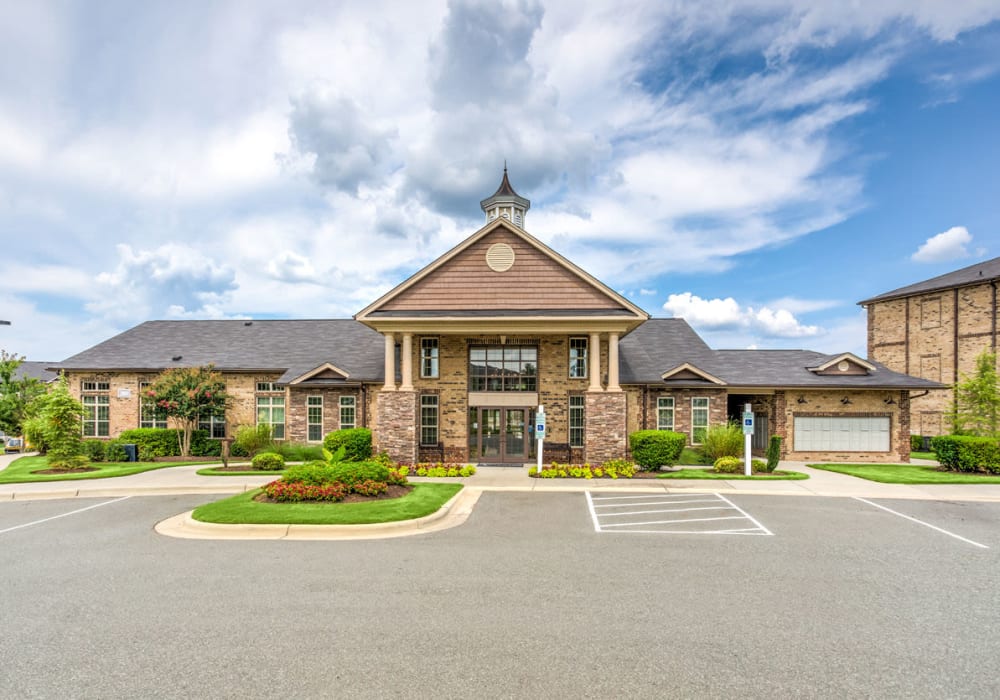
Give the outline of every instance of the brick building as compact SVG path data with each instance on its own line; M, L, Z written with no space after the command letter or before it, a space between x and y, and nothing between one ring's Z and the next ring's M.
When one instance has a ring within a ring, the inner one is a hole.
M546 454L548 460L600 463L627 454L627 434L640 429L671 429L684 433L696 445L709 427L739 416L747 402L756 413L755 449L763 450L771 433L783 436L786 459L907 460L909 452L909 392L940 386L846 353L832 355L802 350L713 350L681 319L656 319L527 233L522 226L530 203L512 189L505 170L499 191L482 202L486 226L348 320L148 321L58 364L87 409L85 435L111 438L129 427L161 425L141 397L141 387L164 368L213 364L222 372L234 401L224 420L205 424L219 438L240 424L269 423L279 438L316 443L331 429L371 426L378 447L400 461L437 460L521 465L535 457L534 425L538 406L543 405L547 419Z
M953 405L953 385L974 371L977 356L985 350L997 352L997 286L1000 279L1000 258L994 258L956 271L894 290L859 302L867 311L868 339L868 356L895 371L945 384L945 388L927 389L911 394L911 432L918 435L933 436L950 432L947 416Z

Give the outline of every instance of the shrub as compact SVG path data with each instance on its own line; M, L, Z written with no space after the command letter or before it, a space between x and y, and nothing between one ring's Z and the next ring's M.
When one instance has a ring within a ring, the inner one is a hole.
M349 486L367 480L373 481L388 482L390 478L390 469L376 462L341 462L330 466L334 480L339 481Z
M921 451L923 446L923 436L919 435L914 435L910 434L910 447L911 451Z
M94 462L103 462L106 460L105 449L105 441L96 439L92 440L83 440L83 452L89 461Z
M310 461L323 459L323 447L320 445L295 442L281 442L273 445L265 451L275 453L281 456L287 461Z
M646 470L655 470L662 466L670 466L676 463L686 443L686 436L672 431L644 430L630 434L629 441L632 457L636 463Z
M992 438L950 435L934 437L931 441L931 446L942 466L950 470L962 472L985 472L995 474L1000 474L1000 442Z
M615 459L604 462L601 466L604 472L615 471L618 477L623 478L632 478L636 471L636 466L634 462L623 459Z
M351 492L366 496L377 496L388 492L388 485L385 481L364 480L355 483L350 486Z
M47 447L45 438L46 426L45 419L40 416L36 416L31 418L26 419L23 424L23 430L25 439L30 446L41 454L45 454Z
M767 462L763 460L759 459L751 459L751 470L753 473L766 472L770 472L767 468Z
M333 475L333 466L327 464L321 461L315 461L297 465L292 465L287 467L282 477L282 481L287 482L303 483L309 485L324 485L336 481Z
M782 440L781 436L771 436L767 452L767 460L765 470L770 473L776 469L780 460L781 452L781 444Z
M119 439L115 439L105 443L105 458L107 462L125 462L127 459L127 455L123 446L123 442Z
M456 464L446 464L443 462L424 463L419 463L414 466L415 475L422 477L467 477L475 474L476 470L474 466L470 465Z
M372 437L371 430L367 428L351 428L330 432L324 439L324 446L329 452L334 453L342 446L345 450L345 461L358 462L370 459L372 455Z
M536 466L529 467L529 476L539 478L582 478L586 479L599 478L632 478L636 471L635 464L627 460L618 459L606 462L600 466L592 466L588 464L580 465L553 463L539 472Z
M709 427L705 434L701 448L704 454L713 461L717 461L721 457L738 457L745 451L745 438L740 425L734 422L729 422L723 425L717 425Z
M269 471L278 471L284 469L285 465L285 460L280 454L270 453L260 453L252 457L251 464L254 469Z
M733 456L724 456L718 458L714 463L714 471L721 473L739 473L743 471L743 462L740 458Z
M261 488L265 494L272 499L279 502L326 501L342 501L349 490L341 483L333 482L322 485L310 484L302 482L291 482L281 479L267 484Z
M181 431L177 429L165 428L140 428L123 431L117 438L117 442L136 444L139 461L147 462L159 457L177 456L181 454ZM190 453L195 456L219 456L221 452L221 442L210 438L207 430L194 430L191 435Z
M235 429L233 447L233 453L242 456L252 457L274 445L271 426L267 424L254 425L241 425Z

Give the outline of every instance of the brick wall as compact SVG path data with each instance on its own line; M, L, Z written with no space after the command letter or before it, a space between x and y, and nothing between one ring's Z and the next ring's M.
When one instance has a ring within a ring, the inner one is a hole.
M373 437L376 452L386 451L392 459L405 464L414 464L417 460L417 425L418 411L417 407L418 393L407 391L398 391L388 392L378 392L377 403L378 421L375 425Z
M909 423L906 417L909 402L905 391L853 391L849 390L823 391L807 390L790 392L785 398L783 436L783 459L798 461L883 462L909 462ZM850 451L828 452L814 452L796 451L794 429L796 416L828 416L865 417L888 416L890 420L890 450L886 452L856 452ZM846 397L852 403L844 405L841 400ZM894 400L893 404L886 404L887 399ZM798 401L799 397L805 399L804 404Z
M627 443L626 408L626 394L622 392L586 392L585 397L585 460L590 463L596 465L612 459L622 458L626 456Z
M340 396L350 396L355 398L355 427L364 427L364 411L362 391L361 387L327 388L290 387L287 401L286 418L287 427L286 432L287 439L299 442L308 442L308 397L319 396L323 399L322 412L322 435L340 429Z

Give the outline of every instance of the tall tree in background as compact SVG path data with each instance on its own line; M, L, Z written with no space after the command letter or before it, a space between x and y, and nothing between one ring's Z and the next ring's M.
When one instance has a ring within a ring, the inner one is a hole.
M23 433L23 423L26 417L26 409L35 397L45 393L46 389L44 384L36 378L27 377L16 379L18 369L24 361L24 357L8 353L4 350L0 350L0 430L8 434L19 435Z
M972 375L963 375L963 380L955 385L955 402L951 416L955 432L980 436L997 436L1000 431L1000 393L996 368L996 354L984 350L976 359L976 369Z
M167 417L174 419L180 429L178 436L182 456L189 456L192 436L200 420L212 417L224 417L227 406L229 402L222 376L211 365L203 367L179 368L164 371L148 389L145 398L154 402L158 412Z

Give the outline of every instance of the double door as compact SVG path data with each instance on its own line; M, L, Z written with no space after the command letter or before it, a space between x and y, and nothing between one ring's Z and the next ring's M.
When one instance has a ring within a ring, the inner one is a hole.
M534 410L529 408L489 407L471 407L469 418L469 461L505 464L521 464L529 460L534 451L531 436L531 432Z

